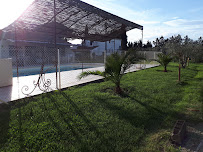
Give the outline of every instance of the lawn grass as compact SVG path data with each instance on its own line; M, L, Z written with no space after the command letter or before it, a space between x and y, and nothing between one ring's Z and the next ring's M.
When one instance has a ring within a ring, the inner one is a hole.
M199 123L201 114L198 112L187 109L196 109L200 110L201 105L199 91L200 85L203 79L203 64L192 64L187 68L182 70L182 83L177 83L178 75L178 66L175 62L168 66L168 72L162 72L164 67L158 67L127 74L123 77L121 85L126 94L122 96L115 95L113 90L114 86L110 81L88 85L81 87L73 87L66 90L49 93L17 101L8 105L0 105L0 151L49 151L60 152L64 151L73 152L84 151L91 152L110 151L114 152L165 151L177 151L169 144L168 140L174 124L177 119L183 119L191 123Z

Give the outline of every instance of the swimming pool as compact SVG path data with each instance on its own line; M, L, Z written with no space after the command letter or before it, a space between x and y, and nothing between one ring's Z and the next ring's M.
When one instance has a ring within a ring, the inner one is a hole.
M19 72L19 76L24 76L33 75L40 74L40 71L41 67L34 67L30 68L21 68L18 70ZM60 66L60 71L66 71L75 70L82 69L82 66L80 65L64 65ZM49 66L45 66L44 69L45 72L46 70L46 73L52 73L56 72L56 68L52 66L53 67ZM96 67L98 66L90 65L83 65L83 69ZM13 69L13 77L17 77L17 71L16 69Z

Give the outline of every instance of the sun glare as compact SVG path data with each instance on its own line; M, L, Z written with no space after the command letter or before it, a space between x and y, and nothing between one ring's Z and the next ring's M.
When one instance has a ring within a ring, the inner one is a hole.
M10 24L16 20L24 11L34 0L0 0L0 29L2 29Z

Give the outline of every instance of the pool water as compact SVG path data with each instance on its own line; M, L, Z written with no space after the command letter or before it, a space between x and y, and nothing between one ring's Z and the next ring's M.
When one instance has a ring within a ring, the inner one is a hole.
M37 67L33 68L26 68L20 69L18 70L19 72L19 76L24 76L33 75L40 74L41 67ZM82 66L76 66L68 65L64 65L60 67L60 71L66 71L75 70L82 69ZM52 73L56 72L56 68L54 67L44 67L44 71L46 71L46 73ZM17 77L17 71L16 69L13 69L13 77ZM88 66L83 66L83 69L90 68L94 67L92 66L93 67Z

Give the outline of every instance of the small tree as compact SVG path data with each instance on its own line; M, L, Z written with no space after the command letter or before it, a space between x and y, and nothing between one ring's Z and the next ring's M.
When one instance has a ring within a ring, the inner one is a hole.
M159 54L158 55L158 60L155 61L159 62L164 68L164 72L167 72L167 66L172 60L172 58L170 54L166 55L166 54L161 53Z
M132 51L128 51L125 55L121 55L116 52L107 57L107 59L105 65L105 70L104 72L98 71L89 71L83 72L79 75L79 79L80 79L89 75L99 75L104 77L108 80L112 81L115 85L115 92L118 94L122 94L122 90L120 86L120 82L126 70L130 68L132 64L136 62L137 60L136 55L131 53L133 52Z

